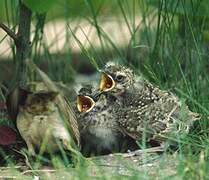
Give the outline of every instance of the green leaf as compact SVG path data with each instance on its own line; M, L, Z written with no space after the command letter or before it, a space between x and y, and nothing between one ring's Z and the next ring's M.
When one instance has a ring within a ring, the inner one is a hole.
M23 3L29 8L33 11L36 12L41 13L46 12L57 2L59 1L57 0L23 0Z
M184 0L186 1L180 0L181 1L173 0L166 0L168 1L162 0L150 0L146 1L147 4L155 7L159 7L160 2L163 7L162 11L169 11L167 12L178 14L185 15L185 14L194 16L195 17L209 17L209 5L208 0L200 0L202 1L196 0Z

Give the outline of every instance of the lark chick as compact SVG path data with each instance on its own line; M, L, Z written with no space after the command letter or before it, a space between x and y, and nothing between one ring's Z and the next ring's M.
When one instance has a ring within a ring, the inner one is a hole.
M78 122L80 129L82 150L85 155L90 155L92 154L97 155L106 154L114 152L123 152L129 149L137 147L135 141L128 137L122 130L116 121L116 118L113 112L113 108L115 101L114 97L108 97L104 94L100 94L97 90L92 91L92 89L88 87L83 87L79 92L77 99L77 107L80 113L78 118Z
M199 115L190 111L186 104L180 102L178 98L169 92L161 90L150 83L143 78L139 78L136 82L133 72L129 68L119 65L112 63L107 63L102 73L100 84L100 90L108 95L113 96L117 99L114 108L114 112L118 122L121 128L131 137L135 139L141 140L142 136L145 135L147 141L154 139L154 140L163 141L174 138L173 139L175 142L175 135L179 134L187 133L194 120L198 119Z
M29 93L24 104L20 107L19 112L17 118L17 127L22 137L25 141L27 145L30 154L35 155L35 148L42 152L53 152L58 151L62 148L68 150L69 145L72 140L65 126L62 118L56 105L54 101L58 93L54 92L41 91L34 93Z

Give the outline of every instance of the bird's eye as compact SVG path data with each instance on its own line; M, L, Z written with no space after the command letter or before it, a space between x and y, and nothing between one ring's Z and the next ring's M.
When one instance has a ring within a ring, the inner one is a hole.
M116 78L116 80L120 82L120 81L124 80L125 77L122 75L117 75Z

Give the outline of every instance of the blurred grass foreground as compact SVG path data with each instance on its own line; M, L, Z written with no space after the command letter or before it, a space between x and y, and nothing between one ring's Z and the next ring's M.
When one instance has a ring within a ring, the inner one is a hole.
M142 74L151 82L163 89L172 91L179 96L182 101L186 101L190 109L201 114L203 118L195 124L191 132L180 141L175 156L167 153L149 166L149 159L145 155L140 163L127 163L121 160L122 168L127 164L128 173L108 173L111 168L92 165L90 170L82 166L74 168L68 166L59 159L53 159L54 169L47 169L44 178L52 177L51 171L55 178L60 177L68 178L77 177L81 179L91 178L93 175L107 179L129 178L144 179L209 179L209 137L209 90L209 0L88 0L21 0L24 5L31 10L30 51L27 55L32 60L55 81L60 81L67 84L77 84L81 82L86 82L90 75L94 75L107 61L117 61L132 68L136 74ZM0 84L3 82L12 83L18 62L17 51L14 40L1 29L0 34ZM19 22L19 0L0 0L0 22L4 24L17 34ZM38 170L40 166L40 160L32 165L32 169L28 174L34 177L44 173ZM5 177L9 176L20 177L25 174L20 174L18 168L4 171ZM0 93L1 102L5 100L4 96ZM0 123L5 123L5 120L0 119ZM8 164L15 164L12 159ZM8 154L6 159L12 158Z

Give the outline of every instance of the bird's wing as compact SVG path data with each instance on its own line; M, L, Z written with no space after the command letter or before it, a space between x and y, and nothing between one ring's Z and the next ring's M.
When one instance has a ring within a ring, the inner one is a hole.
M132 107L122 108L118 110L118 121L121 128L126 134L135 139L141 139L145 136L147 140L152 139L156 139L160 141L164 141L172 136L174 137L177 135L188 133L189 129L191 126L194 119L197 119L197 114L190 111L186 105L183 106L175 101L170 100L165 102L162 101L149 104L142 107Z
M124 132L128 135L135 139L139 139L142 138L143 134L146 134L147 138L151 138L164 137L163 140L172 134L178 135L178 133L187 133L192 124L195 120L199 118L199 114L191 112L188 107L185 103L181 103L179 99L174 95L168 91L164 91L154 86L150 83L144 80L140 80L133 90L126 95L128 96L124 98L123 105L117 108L118 113L119 123Z
M127 108L121 109L121 112L119 112L119 119L118 121L120 126L124 131L128 135L135 139L142 139L145 135L147 140L153 136L153 135L158 133L166 129L167 127L167 120L166 118L167 114L165 114L160 110L161 109L153 104L151 105L138 108L129 107Z

